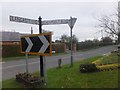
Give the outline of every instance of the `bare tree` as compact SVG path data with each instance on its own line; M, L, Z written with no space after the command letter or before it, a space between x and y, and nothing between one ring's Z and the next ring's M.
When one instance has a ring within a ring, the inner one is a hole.
M108 15L110 16L105 15L98 19L96 19L100 22L99 23L98 27L105 32L111 36L109 37L111 37L118 40L118 43L120 43L120 9L118 8L117 12L114 14ZM120 3L120 2L119 1L119 3Z
M117 16L115 17L114 15L114 18L111 14L110 16L103 16L102 18L98 19L99 23L99 25L98 25L104 32L108 33L111 37L118 38L118 22L116 18L117 18Z

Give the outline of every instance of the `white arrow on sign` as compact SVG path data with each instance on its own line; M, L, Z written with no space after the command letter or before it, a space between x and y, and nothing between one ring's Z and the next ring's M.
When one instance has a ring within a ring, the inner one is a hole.
M49 45L49 43L47 39L43 36L38 36L41 41L43 44L39 51L39 53L44 53L48 47ZM31 48L32 48L33 44L29 37L27 37L25 38L28 44L28 46L25 52L30 52Z
M29 37L27 37L25 38L28 44L28 46L26 50L26 52L30 52L31 48L32 48L33 44Z
M44 53L48 47L49 45L49 43L47 39L43 36L38 36L40 40L41 40L43 44L40 50L39 49L39 53Z

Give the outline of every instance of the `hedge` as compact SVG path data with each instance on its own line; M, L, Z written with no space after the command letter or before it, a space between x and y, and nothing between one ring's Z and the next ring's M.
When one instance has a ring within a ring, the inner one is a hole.
M113 43L111 42L105 42L97 41L97 42L90 40L85 40L87 41L79 42L77 44L77 50L81 50L93 48L102 46L113 45Z
M2 56L3 58L8 57L21 56L25 54L21 54L20 51L20 45L18 44L8 44L10 45L6 44L4 45L2 45ZM57 53L61 53L65 52L65 44L53 44L52 46L53 50L57 51L55 52Z
M2 55L3 59L5 57L11 57L24 55L20 53L20 45L18 44L14 44L16 45L2 45Z

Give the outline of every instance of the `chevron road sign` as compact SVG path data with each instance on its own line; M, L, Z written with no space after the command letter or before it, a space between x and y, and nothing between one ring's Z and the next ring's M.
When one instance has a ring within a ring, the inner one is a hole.
M52 33L43 33L41 34L34 34L27 36L22 36L21 39L21 53L32 54L36 54L46 56L50 56L52 54L52 50L50 49L52 49L51 44L52 46L52 39L51 41Z

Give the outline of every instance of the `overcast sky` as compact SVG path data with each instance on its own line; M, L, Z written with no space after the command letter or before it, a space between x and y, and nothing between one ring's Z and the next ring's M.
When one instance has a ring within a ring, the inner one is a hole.
M95 33L101 30L94 27L98 24L98 21L95 19L100 17L103 15L107 15L112 14L116 12L117 4L117 2L13 2L4 2L6 3L2 3L2 25L0 22L0 26L2 26L1 30L8 31L14 31L22 33L30 33L30 28L33 27L33 31L35 34L38 33L38 25L27 24L14 22L10 22L9 19L9 15L13 15L37 20L40 15L42 18L42 20L46 20L61 19L69 19L70 17L71 16L77 18L77 20L74 26L73 30L73 34L74 34L78 37L79 41L96 38L94 39L96 39L101 37L100 33ZM68 25L67 24L65 25L56 25L42 26L43 29L54 32L53 33L53 40L59 39L61 35L65 34L70 36L70 29Z

